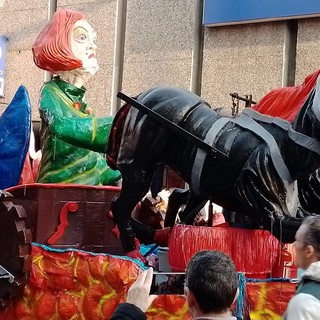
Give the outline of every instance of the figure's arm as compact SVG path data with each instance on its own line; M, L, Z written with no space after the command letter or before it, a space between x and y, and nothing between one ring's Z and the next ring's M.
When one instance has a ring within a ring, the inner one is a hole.
M64 115L63 108L74 108L69 105L67 101L63 99L63 96L59 96L53 91L45 88L42 92L40 103L40 108L42 111L42 115L49 124L51 132L64 141L79 147L89 149L98 152L105 152L106 150L108 138L113 119L113 117L90 117L82 116L79 111L73 110L71 112L79 112L79 116L75 117L69 117Z

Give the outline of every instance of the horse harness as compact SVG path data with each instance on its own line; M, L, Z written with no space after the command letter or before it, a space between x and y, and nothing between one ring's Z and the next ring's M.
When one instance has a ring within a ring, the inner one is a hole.
M284 161L277 143L273 136L264 128L260 125L257 121L274 125L288 132L288 137L297 144L320 155L320 145L319 141L294 130L290 122L279 118L261 114L247 107L239 116L233 118L223 117L217 120L208 131L204 139L205 142L211 145L216 143L220 133L227 124L231 122L251 132L263 140L270 150L270 155L275 168L278 174L289 194L297 193L295 180L292 177ZM204 163L208 154L203 150L198 148L193 165L191 179L192 189L199 193L201 187L200 184ZM317 90L313 101L312 110L317 110L314 105L316 104L320 105L320 90ZM224 151L229 154L232 144L229 144L228 149ZM320 111L315 115L320 119Z

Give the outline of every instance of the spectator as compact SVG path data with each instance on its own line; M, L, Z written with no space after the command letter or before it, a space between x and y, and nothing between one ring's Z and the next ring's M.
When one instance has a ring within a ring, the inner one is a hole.
M117 307L110 320L118 320L122 319L127 320L143 320L147 319L145 313L153 301L157 297L154 295L149 295L150 290L152 282L153 274L153 269L149 267L149 269L141 273L133 284L128 291L126 302L121 304Z
M237 274L234 263L228 256L221 252L208 250L204 250L197 253L192 257L186 270L185 293L190 315L194 319L203 320L207 319L224 320L237 320L232 315L230 309L238 294L238 285ZM145 320L146 316L144 313L148 308L154 299L154 296L149 296L152 279L152 270L141 274L128 292L127 302L118 306L110 320L130 319L135 320Z
M301 279L294 296L289 302L284 318L286 320L311 320L320 319L320 216L311 216L304 219L296 234L296 240L294 244L296 253L295 260L295 264L301 269L305 270L301 277Z

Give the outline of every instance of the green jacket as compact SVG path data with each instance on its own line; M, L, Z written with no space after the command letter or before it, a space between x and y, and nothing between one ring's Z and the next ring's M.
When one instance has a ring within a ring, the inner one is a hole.
M40 134L42 154L37 182L46 183L71 183L91 185L111 185L116 183L121 177L119 171L115 171L108 167L104 157L100 154L106 151L108 138L113 119L112 117L97 117L88 113L86 104L83 99L86 90L84 87L78 88L56 77L44 85L41 91L41 95L39 104L40 114L42 120Z
M307 278L308 279L302 279L296 291L296 294L303 293L312 295L318 299L319 301L320 299L320 282L315 281Z

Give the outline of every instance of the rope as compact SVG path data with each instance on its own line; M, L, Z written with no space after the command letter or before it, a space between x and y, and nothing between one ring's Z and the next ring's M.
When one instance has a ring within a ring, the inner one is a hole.
M235 315L237 318L238 319L245 319L245 315L250 312L249 311L248 305L246 297L246 279L243 273L239 272L238 275L238 279L239 295L237 299L236 306Z

